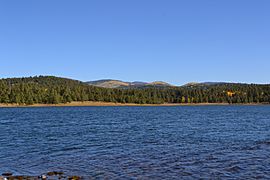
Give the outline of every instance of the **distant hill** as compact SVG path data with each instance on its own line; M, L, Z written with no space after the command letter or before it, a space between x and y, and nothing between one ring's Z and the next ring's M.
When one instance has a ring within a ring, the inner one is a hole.
M92 81L86 82L87 84L99 87L108 88L117 88L130 86L130 83L128 82L124 82L119 80L106 79L102 80Z
M102 80L90 81L86 82L87 84L99 87L108 88L120 88L124 89L129 88L138 88L155 87L172 87L174 86L170 84L165 82L160 81L148 82L141 82L137 81L133 82L126 82L119 80L107 79Z
M89 81L85 83L91 85L98 87L109 88L129 89L127 88L138 88L140 89L152 87L164 88L173 87L186 87L190 88L195 87L199 88L200 87L210 86L226 84L236 84L238 83L222 82L191 82L181 86L175 86L170 84L166 82L161 81L147 82L136 81L132 82L127 82L119 80L109 79L101 79L103 80Z
M207 86L217 85L228 84L232 84L234 83L226 82L199 82L201 83L197 82L192 82L188 83L182 86L183 87L192 87Z

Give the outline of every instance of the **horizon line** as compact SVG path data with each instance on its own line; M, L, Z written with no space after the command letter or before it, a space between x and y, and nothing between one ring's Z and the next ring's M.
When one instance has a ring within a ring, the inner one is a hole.
M45 75L37 75L19 76L1 77L0 76L0 80L3 79L21 78L41 77L53 77L64 78L78 81L85 82L83 83L89 82L105 80L109 80L125 82L129 83L140 82L145 83L162 82L167 83L173 86L182 86L194 83L195 84L212 83L220 83L237 84L252 84L265 85L269 85L270 83L263 83L249 82L231 81L223 81L225 80L217 81L192 81L177 85L174 83L170 83L166 81L162 80L147 81L141 80L123 80L115 78L116 79L110 78L103 78L91 80L83 80L77 79L69 76L65 76L59 75L60 76L55 75L47 74Z

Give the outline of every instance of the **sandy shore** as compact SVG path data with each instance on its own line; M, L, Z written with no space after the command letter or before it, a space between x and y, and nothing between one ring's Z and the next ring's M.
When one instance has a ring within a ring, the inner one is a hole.
M192 103L188 104L174 103L156 104L144 104L126 103L120 103L104 102L100 102L86 101L84 102L76 102L56 104L37 104L31 105L13 104L1 104L0 102L0 107L52 107L77 106L193 106L218 105L229 105L231 104L225 103L196 103L198 104ZM241 105L264 105L262 104L238 104Z
M161 106L161 104L144 104L126 103L121 103L103 102L85 101L83 102L72 102L68 103L52 104L35 104L31 105L13 104L0 104L0 107L54 107L71 106ZM166 105L173 105L171 104L163 104Z

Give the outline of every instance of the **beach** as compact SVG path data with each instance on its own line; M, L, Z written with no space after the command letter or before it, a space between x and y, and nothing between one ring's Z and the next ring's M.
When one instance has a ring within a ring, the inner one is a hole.
M84 106L128 106L214 106L218 105L222 106L231 105L268 105L270 104L260 103L255 103L243 104L239 104L219 103L173 103L153 104L146 104L126 103L120 103L106 102L88 101L78 102L74 101L74 102L67 103L51 104L35 104L31 105L23 104L13 104L9 103L5 104L6 103L0 103L0 107L74 107L79 106L77 107Z

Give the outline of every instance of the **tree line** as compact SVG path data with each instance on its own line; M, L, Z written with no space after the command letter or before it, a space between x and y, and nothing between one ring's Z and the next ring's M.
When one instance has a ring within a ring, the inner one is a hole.
M96 101L122 103L152 104L173 103L228 103L232 104L251 103L270 103L270 85L242 84L225 84L227 83L213 85L178 87L170 87L162 88L154 87L126 89L118 89L102 88L89 85L79 81L51 76L35 76L37 77L19 78L14 78L0 79L0 103L8 103L25 104L29 105L34 104L51 104L66 103L74 101Z

